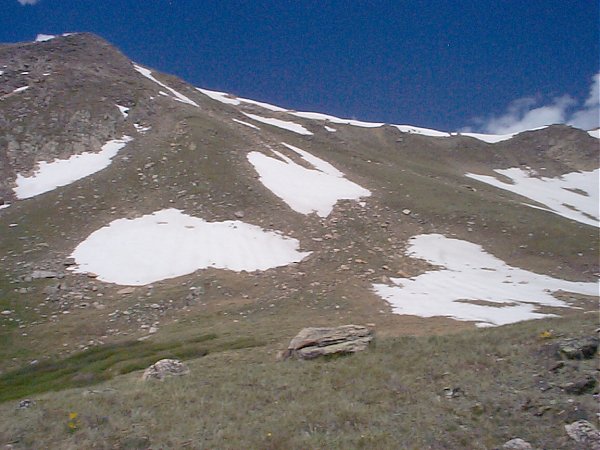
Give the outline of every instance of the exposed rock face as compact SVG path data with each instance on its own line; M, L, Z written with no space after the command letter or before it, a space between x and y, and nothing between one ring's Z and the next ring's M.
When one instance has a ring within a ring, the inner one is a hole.
M336 354L345 354L358 352L366 349L373 338L373 331L364 326L354 325L344 325L339 327L327 328L304 328L300 332L290 343L286 351L281 355L281 359L285 359L293 357L300 359L312 359L321 356Z
M581 449L600 450L600 432L589 422L585 420L580 420L573 423L565 425L565 429L568 435L574 440L581 445Z
M190 371L188 367L185 364L178 360L172 359L163 359L148 367L144 372L142 378L145 382L151 379L156 379L162 381L169 376L176 376L187 375Z
M596 337L585 337L587 338L575 339L569 339L559 343L559 353L569 359L589 359L593 358L597 351L600 340Z

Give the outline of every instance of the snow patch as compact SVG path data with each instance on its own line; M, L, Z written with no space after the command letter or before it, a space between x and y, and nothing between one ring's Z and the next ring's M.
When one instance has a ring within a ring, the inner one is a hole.
M519 134L529 131L535 131L547 128L547 126L543 126L530 129L507 134L487 134L466 132L452 133L454 135L471 137L480 140L484 142L493 144L499 142L508 140Z
M73 270L77 273L95 272L101 281L125 285L143 285L192 273L198 269L215 268L237 271L265 270L298 262L311 253L298 251L298 240L239 221L209 222L187 215L176 209L165 209L133 220L119 219L96 231L76 247L72 255L78 265Z
M214 100L218 101L225 104L236 105L240 105L240 100L235 98L231 98L227 93L223 92L207 90L208 89L195 88L200 92Z
M252 119L263 123L281 128L290 131L294 132L301 135L313 135L313 133L308 130L301 125L293 122L272 118L267 118L260 116L252 114L246 113L242 113Z
M426 136L435 137L449 137L450 133L440 131L436 130L418 127L407 125L391 125L399 130L399 131L407 133L418 134Z
M285 109L271 104L254 100L242 98L237 99L241 102L261 107L268 110L276 112L286 112L289 111Z
M587 132L588 134L593 137L600 139L600 128L597 129L588 131Z
M173 99L199 108L199 105L184 95L175 90L153 77L151 71L136 64L134 64L134 69L147 78L168 90L174 95ZM164 93L165 96L169 94Z
M96 153L90 152L74 155L67 159L57 159L51 162L40 162L39 167L32 175L27 177L17 173L16 186L13 190L18 199L26 199L55 189L58 187L67 185L82 178L86 177L103 169L110 164L112 159L132 138L128 136L123 136L122 138L109 141L103 145L100 152Z
M234 117L233 121L251 128L258 130L260 130L260 128L250 123L236 119Z
M407 251L408 256L423 259L434 265L442 266L442 270L433 270L412 278L392 278L392 285L373 284L375 292L390 303L395 313L428 317L442 316L464 321L475 321L477 326L494 326L553 316L536 311L539 306L570 307L550 294L561 290L593 296L598 296L599 283L570 282L512 267L484 251L480 246L470 242L449 238L436 233L411 237ZM469 301L484 301L493 305L469 303Z
M43 34L38 34L36 37L35 42L43 42L51 40L55 38L57 36L53 35Z
M129 108L116 104L116 106L119 110L125 119L126 118L127 118L129 112Z
M331 132L336 132L337 130L328 126L324 126L325 130Z
M145 127L137 123L134 123L134 126L137 132L141 134L144 134L152 128L149 126Z
M280 152L271 150L278 158L271 157L259 152L252 152L248 153L248 159L260 176L260 182L297 212L304 214L315 213L321 217L327 217L331 212L337 201L343 199L355 200L372 195L369 191L345 178L344 174L327 162L299 148L283 143L285 147L299 155L302 159L314 167L314 169L310 169L298 164L288 157Z
M380 123L366 122L357 120L349 119L344 119L329 115L321 113L313 112L290 112L290 114L299 117L307 119L328 121L332 123L342 124L346 124L356 126L368 128L373 128L380 127L384 125L384 123Z
M527 204L527 206L545 210L576 221L597 227L600 226L599 219L599 209L600 197L599 193L600 169L587 172L571 172L556 178L542 177L536 177L534 172L518 168L509 168L507 169L495 169L494 171L511 179L513 183L504 182L492 176L467 173L466 176L479 181L520 195L545 205L548 209Z
M19 93L24 91L30 88L28 87L30 86L22 86L24 87L15 88L17 89L13 90L13 93Z

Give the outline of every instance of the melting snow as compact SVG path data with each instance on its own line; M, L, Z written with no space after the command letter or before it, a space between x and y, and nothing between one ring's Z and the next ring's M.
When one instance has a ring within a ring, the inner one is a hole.
M119 110L125 119L126 118L127 118L129 112L129 108L123 106L116 104L118 105L116 105Z
M547 128L547 126L543 126L530 129L507 134L498 135L492 134L471 133L469 132L452 133L453 135L457 135L471 137L491 144L496 143L503 141L508 140L521 133L528 131L535 131Z
M128 136L123 136L122 138L109 141L102 147L101 151L97 153L87 152L82 153L63 160L57 159L51 162L40 162L39 167L32 176L26 177L20 174L17 175L16 183L17 185L14 189L15 195L20 199L26 199L52 190L60 186L64 186L101 170L108 166L113 158L132 138Z
M436 130L418 127L407 125L391 125L396 128L401 132L417 134L433 137L449 137L450 133L440 131Z
M224 92L208 90L206 89L196 88L197 90L206 95L212 99L220 102L225 104L234 105L239 105L243 103L254 105L276 112L287 112L287 110L278 106L273 105L266 103L249 99L235 97L230 94Z
M545 205L548 209L537 207L533 205L529 206L545 210L576 221L594 226L599 226L599 204L600 200L599 191L600 169L588 172L576 172L568 173L557 178L535 177L535 173L519 168L511 168L507 169L495 169L496 172L511 179L513 183L507 183L492 176L478 175L467 172L466 176L484 183L513 192Z
M570 282L512 267L486 252L478 245L463 240L453 239L437 234L412 237L407 252L409 256L424 259L435 265L443 266L442 270L433 270L413 278L392 278L393 285L374 284L375 292L390 303L395 313L428 317L443 316L464 321L476 321L478 326L502 325L527 320L553 316L535 311L539 306L570 307L566 303L552 296L553 292L564 291L598 296L598 283ZM496 305L475 304L467 301L482 301Z
M320 113L312 112L290 112L290 114L299 117L314 120L319 120L328 121L332 123L345 124L362 127L371 128L379 127L384 125L384 123L380 123L366 122L350 119L344 119L329 115Z
M51 40L55 38L56 37L55 35L39 34L36 37L35 42L43 42Z
M250 123L236 119L234 117L233 121L244 125L257 130L260 130L260 128Z
M220 102L226 104L235 105L239 105L240 103L239 99L229 97L229 94L223 92L207 90L206 89L196 88L197 90L206 95L212 99Z
M349 199L354 200L371 195L370 191L344 178L344 174L328 163L301 149L284 143L287 148L296 153L315 169L309 169L298 164L280 152L272 150L278 158L271 157L259 152L252 152L248 153L248 159L259 174L261 183L284 201L294 210L303 214L309 214L314 212L321 217L327 217L331 212L336 202L342 199Z
M296 239L285 237L278 233L264 230L257 226L238 221L210 222L187 215L176 209L166 209L135 219L118 219L91 234L87 239L77 246L72 255L78 265L73 270L78 273L92 272L98 275L98 279L122 285L143 285L192 273L197 270L211 267L236 271L266 270L300 261L311 253L298 251L299 243Z
M239 101L245 103L258 106L275 112L287 112L287 110L278 106L277 106L262 102L249 99L241 98L239 98Z
M137 132L141 134L144 134L151 129L151 126L145 127L137 123L134 123L134 126Z
M313 133L308 130L301 125L293 122L285 121L273 118L267 118L253 114L243 113L243 114L252 119L260 122L274 126L303 135L313 135Z
M476 133L467 133L469 132L462 133L462 132L455 135L471 137L491 144L511 139L518 133L513 133L501 135L486 134Z
M148 69L142 67L138 65L134 64L134 69L147 78L168 90L174 95L173 99L199 108L199 105L184 95L166 85L158 80L152 76L152 72Z

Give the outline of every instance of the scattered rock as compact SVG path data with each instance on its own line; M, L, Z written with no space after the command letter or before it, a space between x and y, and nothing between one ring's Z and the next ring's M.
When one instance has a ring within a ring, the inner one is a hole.
M33 400L29 399L24 399L19 402L18 407L20 409L26 409L35 405L35 403Z
M57 294L60 289L60 285L49 285L44 288L42 292L46 295L53 295Z
M558 344L559 353L569 359L589 359L593 358L597 351L600 340L596 337L586 337L579 339L568 339L563 341Z
M409 209L404 209L403 208L402 213L406 215L410 215L411 214L411 210Z
M581 420L565 425L565 430L570 437L578 443L583 445L585 449L596 450L600 450L600 432L589 422L585 420Z
M244 218L245 214L244 211L235 211L234 214L235 217L239 219L240 219Z
M162 359L147 368L144 372L142 378L145 382L151 379L156 379L162 381L169 376L181 376L190 373L189 368L185 364L178 360L172 359Z
M56 278L58 277L58 273L56 272L44 270L34 270L30 275L32 279Z
M337 327L327 328L303 328L297 336L293 338L288 347L280 356L280 359L286 359L292 357L305 360L327 355L355 353L366 349L373 338L373 332L368 327L350 324Z
M533 450L533 446L531 444L520 438L515 438L506 442L501 448L507 450Z
M449 387L445 387L444 390L444 394L448 399L455 398L462 396L462 391L460 387L453 387L455 388Z
M131 294L136 291L135 287L127 287L117 291L117 294L120 295L127 295Z
M560 387L567 393L577 395L581 395L591 391L595 388L596 384L596 379L589 375L584 378L573 382L566 383Z
M76 262L74 258L70 257L66 259L65 260L63 263L64 266L71 266L76 265Z
M11 310L3 310L0 314L6 316L11 315L13 311Z

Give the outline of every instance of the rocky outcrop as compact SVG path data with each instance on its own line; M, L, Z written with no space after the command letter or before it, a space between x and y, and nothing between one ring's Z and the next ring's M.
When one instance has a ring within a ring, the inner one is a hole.
M600 432L589 422L585 420L580 420L564 426L568 435L575 441L580 444L582 449L596 450L600 450Z
M293 338L288 347L280 356L280 359L296 358L305 360L327 355L355 353L366 349L373 338L373 331L365 326L353 325L343 325L343 326L328 328L305 328L300 331L297 336Z
M568 339L559 343L558 350L561 356L563 356L569 359L589 359L593 358L597 351L600 340L596 337L587 337L579 339Z
M190 371L188 367L185 364L178 360L172 359L162 359L147 368L144 372L142 379L146 381L153 379L163 381L166 377L187 375Z

